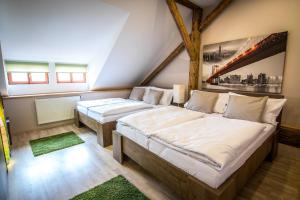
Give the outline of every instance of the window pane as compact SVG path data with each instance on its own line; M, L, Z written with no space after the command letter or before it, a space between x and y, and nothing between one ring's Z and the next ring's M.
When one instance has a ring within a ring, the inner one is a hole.
M61 73L57 73L57 76L58 82L71 82L71 74L69 73L59 72Z
M85 73L79 73L81 72L77 73L72 73L72 81L75 82L85 82Z
M20 83L26 82L24 83L28 82L28 77L27 73L11 73L11 76L12 82L22 82Z
M47 82L47 78L45 77L47 77L46 73L31 73L31 81L34 82Z

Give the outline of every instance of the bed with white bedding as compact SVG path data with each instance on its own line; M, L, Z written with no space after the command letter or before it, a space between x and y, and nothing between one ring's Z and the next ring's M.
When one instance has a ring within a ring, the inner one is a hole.
M203 113L189 110L174 106L165 106L167 107L163 107L153 110L149 110L141 113L137 113L120 119L118 120L119 124L123 124L125 126L129 126L141 131L146 135L150 135L152 132L157 131L161 129L167 128L175 125L195 119L201 118L205 116L205 114Z
M105 104L101 105L88 107L86 111L86 115L101 123L105 123L109 122L114 121L119 118L142 110L151 109L156 107L158 106L148 104L141 101L137 101L126 99L121 100L123 101L113 101L110 103Z
M225 118L220 114L203 114L196 117L186 117L179 115L172 119L172 111L166 108L159 110L152 111L147 119L140 118L141 114L136 114L119 119L116 130L113 135L114 139L114 158L122 163L124 154L131 158L163 182L167 183L181 198L188 199L230 199L234 197L236 193L246 182L266 156L276 153L276 142L277 126L271 124L254 122L242 120ZM177 109L186 110L182 108Z
M106 99L98 99L94 100L82 101L77 102L77 103L76 107L78 111L87 115L88 114L88 110L93 107L101 106L110 104L126 102L126 99L120 98L108 98Z
M173 126L155 131L150 134L147 134L142 131L123 123L118 123L117 126L116 131L160 157L200 180L213 188L217 188L252 155L252 153L275 131L276 126L268 124L256 124L253 122L248 123L247 121L223 118L221 115L214 115L189 121ZM200 156L195 152L189 151L167 142L172 140L183 145L192 146L196 143L202 143L202 146L206 146L206 150L213 158L220 157L216 160L225 160L226 162L222 166L215 165L215 163ZM211 152L213 145L223 146L223 148L216 151ZM240 134L241 132L249 137L244 138L236 139ZM223 134L228 134L228 136L219 137L219 133ZM223 144L219 141L225 140L229 141L225 144ZM232 124L239 125L239 127L231 128ZM187 145L186 141L193 141L192 144ZM179 135L176 132L182 133L182 137L175 137ZM218 122L218 127L216 128L215 123ZM208 142L210 136L212 141ZM196 139L196 135L201 136ZM236 151L232 151L234 146ZM235 140L230 139L234 136ZM247 133L253 133L251 136ZM209 131L209 136L206 135ZM230 147L228 146L231 141Z
M104 147L108 146L112 144L112 130L114 130L116 125L116 120L122 117L139 112L155 108L164 107L170 105L173 96L172 90L150 87L137 87L132 90L131 94L130 99L116 98L99 99L95 100L83 101L78 101L75 112L75 123L79 128L81 124L84 124L90 128L97 132L97 139L99 144ZM160 97L156 99L155 98L156 102L149 103L143 100L144 94L138 93L142 91L148 98L150 95L150 100L152 100L151 91L161 93Z
M80 126L80 123L84 124L90 128L97 132L97 139L99 144L104 147L108 146L112 144L112 137L111 139L112 130L115 129L116 120L122 117L138 112L145 110L154 108L158 106L148 104L141 101L136 101L128 99L114 98L109 99L105 99L89 101L82 101L78 102L75 113L76 119L78 127Z

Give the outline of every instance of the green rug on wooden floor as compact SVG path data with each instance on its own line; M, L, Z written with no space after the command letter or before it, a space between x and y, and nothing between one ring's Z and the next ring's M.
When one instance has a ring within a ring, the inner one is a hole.
M124 200L148 200L148 198L126 179L122 176L120 175L104 183L89 190L74 197L70 200Z
M62 149L79 144L83 143L85 142L72 131L43 138L38 139L30 141L31 148L34 156L37 156L55 151Z

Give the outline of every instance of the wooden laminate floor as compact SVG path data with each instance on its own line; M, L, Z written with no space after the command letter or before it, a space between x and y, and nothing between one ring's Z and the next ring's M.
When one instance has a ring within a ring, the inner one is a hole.
M120 174L124 176L151 199L157 200L166 199L176 199L172 192L153 178L136 164L132 161L128 161L122 166L112 158L112 154L111 147L105 148L100 147L96 141L96 135L88 129L84 128L79 129L72 125L59 127L40 131L28 132L14 138L14 143L12 151L12 160L9 167L9 200L61 200L68 199L78 194L88 190ZM263 164L241 192L236 199L300 199L300 149L295 148L284 145L280 145L278 158L271 163L266 161ZM36 157L33 156L28 142L29 140L70 131L71 130L78 134L86 143L65 149Z

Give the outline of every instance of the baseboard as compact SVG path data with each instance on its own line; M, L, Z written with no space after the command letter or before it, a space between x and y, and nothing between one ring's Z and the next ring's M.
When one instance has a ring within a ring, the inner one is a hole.
M281 126L280 129L280 131L278 137L278 141L281 143L289 145L300 148L300 129L285 126Z

